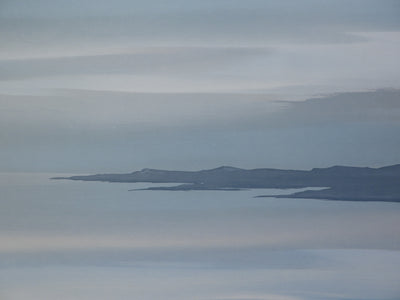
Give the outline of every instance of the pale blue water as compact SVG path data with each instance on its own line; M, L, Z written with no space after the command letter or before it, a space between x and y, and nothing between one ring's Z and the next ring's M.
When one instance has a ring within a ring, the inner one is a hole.
M314 299L372 299L400 299L400 235L398 231L400 224L400 204L392 203L326 201L292 199L252 198L257 195L283 192L275 190L169 192L165 191L128 191L148 184L128 184L48 180L56 174L4 174L0 174L0 299L164 299L168 300L207 299L258 299L285 300Z

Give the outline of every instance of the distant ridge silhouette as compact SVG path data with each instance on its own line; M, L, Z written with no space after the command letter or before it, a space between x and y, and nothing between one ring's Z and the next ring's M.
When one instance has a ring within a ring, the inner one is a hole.
M52 179L63 179L89 181L124 182L179 183L179 185L170 187L152 187L144 190L160 190L177 191L200 190L232 190L266 188L276 188L280 189L316 187L325 188L321 190L308 190L287 195L262 195L258 197L297 198L302 198L336 200L367 201L381 201L400 202L400 164L378 168L362 167L334 166L326 168L315 168L309 171L299 170L288 170L265 168L247 170L229 166L223 166L212 169L196 171L176 171L152 169L144 169L125 174L101 174L81 176L57 177Z

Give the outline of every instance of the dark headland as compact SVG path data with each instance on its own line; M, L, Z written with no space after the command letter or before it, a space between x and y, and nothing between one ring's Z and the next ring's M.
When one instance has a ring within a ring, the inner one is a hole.
M281 189L314 187L325 189L315 190L308 190L287 195L262 195L257 197L298 198L355 201L377 201L400 202L400 164L378 168L337 166L326 168L315 168L309 171L299 170L287 170L264 168L249 170L225 166L209 170L193 171L172 171L152 169L145 169L125 174L100 174L83 176L57 177L52 179L67 179L71 180L136 183L142 182L153 183L175 183L179 185L168 187L150 187L145 190L187 191L192 190L233 190L265 188L274 188Z

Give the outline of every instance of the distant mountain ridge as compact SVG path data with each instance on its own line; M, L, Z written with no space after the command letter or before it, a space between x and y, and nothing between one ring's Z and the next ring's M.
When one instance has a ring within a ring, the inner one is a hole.
M380 168L337 166L325 168L315 168L309 171L299 170L287 170L266 168L252 169L244 169L228 166L223 166L213 169L194 171L176 171L152 169L145 169L124 174L101 174L81 176L59 177L52 179L63 179L89 181L120 182L130 182L135 183L139 182L160 183L179 183L180 185L169 187L151 187L146 190L168 190L172 191L193 190L234 190L254 188L276 188L280 189L293 188L322 187L327 189L319 190L309 190L288 195L276 196L273 197L322 199L339 200L368 201L383 201L400 202L400 164ZM270 197L267 195L259 197Z

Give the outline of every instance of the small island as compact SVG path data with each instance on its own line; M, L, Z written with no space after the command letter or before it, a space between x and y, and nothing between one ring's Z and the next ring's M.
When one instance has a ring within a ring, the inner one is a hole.
M249 170L226 166L208 170L192 171L174 171L151 169L144 169L130 173L122 174L101 174L81 176L57 177L51 179L66 179L71 180L136 183L142 182L153 183L174 183L178 185L166 187L150 187L143 190L185 191L196 190L210 190L233 191L245 189L262 189L323 188L318 190L308 190L286 195L261 195L257 197L294 198L320 199L329 200L356 201L377 201L400 202L400 164L380 168L335 166L327 168L315 168L311 170L286 170L266 168L253 169Z

